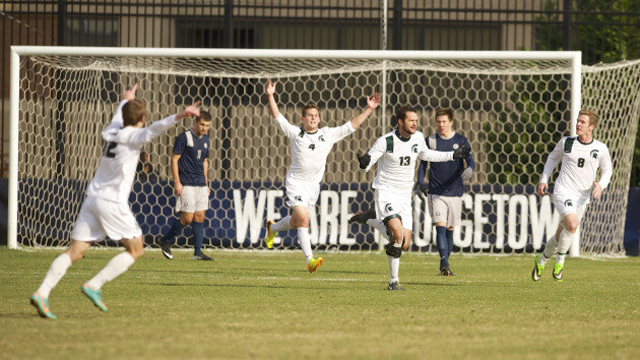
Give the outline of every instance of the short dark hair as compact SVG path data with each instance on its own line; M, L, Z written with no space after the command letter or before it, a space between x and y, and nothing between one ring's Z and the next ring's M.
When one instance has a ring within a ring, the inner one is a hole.
M406 118L406 113L411 112L417 113L417 111L413 106L407 105L403 105L396 110L395 116L396 126L398 123L399 125L398 120L403 120L403 122Z
M449 108L437 108L435 114L436 118L440 116L448 116L450 122L454 120L453 110Z
M211 114L206 111L200 111L200 116L196 117L196 121L198 122L200 121L209 122L213 121L212 120Z
M146 114L144 102L135 98L134 100L129 101L124 105L122 109L123 123L124 126L134 126L139 123Z
M307 111L311 109L315 109L319 112L320 111L318 107L315 103L311 102L305 105L302 112L303 117L306 115Z

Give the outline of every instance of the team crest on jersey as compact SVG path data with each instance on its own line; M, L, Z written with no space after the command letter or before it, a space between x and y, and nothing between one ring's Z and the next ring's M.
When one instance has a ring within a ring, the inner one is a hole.
M206 143L204 143L204 148L207 149L208 148L208 144Z
M459 148L459 144L455 143L453 145L453 149L455 150Z
M318 139L320 140L318 141L325 142L325 140L323 136L324 135L320 135Z
M591 149L590 156L591 158L596 159L598 158L598 150L596 149L592 150Z
M569 199L565 201L564 204L567 207L573 207L573 204L571 199Z
M418 153L418 144L414 144L411 149L411 152L414 153Z
M391 204L389 203L387 204L386 204L385 208L385 212L389 213L392 212L393 212L393 208Z
M295 201L298 202L302 202L303 200L302 201L302 196L297 195L299 196L294 196Z

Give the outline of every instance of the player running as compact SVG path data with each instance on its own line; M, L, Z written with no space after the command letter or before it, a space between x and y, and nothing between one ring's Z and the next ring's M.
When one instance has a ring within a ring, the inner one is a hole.
M576 125L576 131L577 137L563 137L549 155L546 162L537 191L540 196L544 196L548 186L548 182L558 162L562 162L560 172L555 184L553 199L554 205L559 211L563 218L554 237L548 240L542 254L537 255L532 273L532 281L539 281L547 261L553 254L557 255L553 271L553 277L556 282L563 282L563 271L566 254L572 244L577 244L577 230L582 217L591 197L598 199L611 180L612 174L612 164L608 147L603 143L593 138L593 131L599 122L599 117L595 112L587 110L580 110ZM598 168L602 169L599 183L595 181Z
M92 243L102 240L107 236L112 240L122 242L125 251L116 256L93 278L83 284L81 290L99 309L106 312L107 308L102 300L101 293L102 286L126 271L144 253L142 232L128 204L128 200L136 173L136 166L139 159L141 147L176 124L182 118L200 114L198 109L199 101L179 113L155 122L144 129L146 114L144 102L135 99L137 84L132 88L124 91L122 96L124 100L120 103L110 124L101 132L105 145L97 170L87 189L87 196L84 200L74 228L71 234L71 243L68 249L54 260L38 290L30 296L31 303L43 318L57 319L48 305L48 298L51 291L63 277L69 267L83 256Z
M374 164L378 161L378 169L373 184L375 191L375 216L369 211L354 216L350 221L369 224L388 237L389 242L386 248L389 265L389 277L388 290L404 290L399 283L399 260L403 249L408 249L411 242L413 220L411 203L414 178L417 160L436 162L442 162L466 158L471 150L468 144L463 144L454 151L444 152L430 150L426 145L423 134L417 130L418 116L415 108L406 105L396 109L397 129L386 134L379 138L367 154L358 158L360 168L368 172Z
M297 229L298 239L306 259L308 272L314 273L324 262L323 257L313 258L309 230L309 214L308 207L316 204L320 190L320 182L324 175L327 157L334 144L354 132L374 111L380 104L379 94L375 93L371 98L367 95L367 107L360 115L338 127L327 127L319 128L320 116L318 107L312 103L307 104L303 109L301 118L302 126L293 125L280 113L275 98L276 86L270 79L266 87L271 114L290 141L292 159L290 168L285 181L287 199L286 204L293 209L292 214L283 218L275 223L269 219L266 224L267 235L264 242L268 248L272 248L274 239L278 232L291 229Z

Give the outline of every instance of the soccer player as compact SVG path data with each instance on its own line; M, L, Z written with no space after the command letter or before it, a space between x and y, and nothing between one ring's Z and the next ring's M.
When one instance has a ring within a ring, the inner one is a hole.
M194 249L193 260L213 260L202 252L202 247L204 236L204 225L205 213L209 206L209 200L210 189L208 185L208 168L209 140L208 133L212 119L208 112L203 111L194 121L193 127L180 134L176 139L171 160L171 167L174 180L174 190L177 197L176 210L180 215L179 219L174 220L169 230L160 242L163 255L168 259L173 259L171 247L176 235L180 234L185 226L191 224L194 238Z
M440 274L444 276L456 276L450 269L449 257L453 247L453 228L461 224L463 182L470 179L475 168L475 164L472 154L470 153L465 159L457 159L452 162L437 162L430 165L428 161L421 161L418 173L418 189L427 196L431 218L436 229L436 239L440 260ZM428 149L443 151L452 151L462 146L470 147L467 138L457 133L453 129L454 117L453 110L446 108L436 109L435 117L437 128L437 133L431 135L425 139ZM425 183L424 179L427 168L429 169L429 182Z
M96 172L87 189L87 196L83 202L74 228L71 234L71 243L68 249L54 260L38 290L30 296L31 304L35 306L40 316L44 318L57 319L49 307L48 300L49 294L74 262L81 259L93 242L102 240L107 236L113 240L122 242L126 250L116 256L93 278L83 284L81 290L101 311L108 311L101 297L101 287L127 270L144 253L142 232L128 204L128 200L136 173L136 165L139 159L141 147L174 125L182 118L199 114L198 106L199 102L187 107L181 112L158 121L144 128L146 117L144 102L135 99L136 83L133 88L123 91L123 100L119 105L111 123L102 132L102 137L106 143Z
M354 132L374 111L380 104L379 94L375 93L371 98L367 95L367 107L360 115L338 127L327 127L319 128L320 116L318 107L314 104L310 103L304 106L301 119L302 125L298 126L291 124L279 111L275 98L276 86L269 80L266 89L271 113L275 121L290 140L292 159L291 165L285 181L287 199L286 204L293 209L292 214L283 218L275 223L269 219L266 223L267 234L264 242L268 248L272 248L274 238L278 232L291 229L297 229L298 239L306 259L308 272L314 273L323 263L323 257L314 258L312 253L309 230L309 221L308 206L314 206L318 199L320 188L320 182L324 174L327 157L334 144Z
M376 176L373 183L375 191L375 215L370 211L351 217L350 222L354 221L368 224L377 229L384 237L388 236L389 242L386 248L389 266L389 279L388 290L405 290L399 283L399 259L403 250L408 249L411 243L412 227L412 208L411 204L413 184L417 160L436 162L443 162L466 158L470 151L468 144L463 144L453 151L445 152L430 150L426 145L423 134L416 130L418 121L417 111L414 107L405 105L398 108L396 112L397 128L379 138L367 154L358 157L359 167L368 172L375 163L379 162Z
M598 199L611 180L612 174L612 164L608 147L603 143L593 138L593 132L599 122L599 117L595 112L588 110L580 110L576 125L576 131L577 137L563 137L549 155L546 162L537 191L540 196L544 196L548 186L548 182L558 162L562 162L560 172L555 184L553 195L554 206L561 214L563 218L554 237L547 241L544 251L536 257L531 279L536 282L540 280L542 271L550 257L556 254L556 261L553 272L553 277L556 282L563 282L563 271L566 255L571 245L576 243L576 234L580 221L591 198ZM600 181L596 182L596 174L599 167L601 171Z

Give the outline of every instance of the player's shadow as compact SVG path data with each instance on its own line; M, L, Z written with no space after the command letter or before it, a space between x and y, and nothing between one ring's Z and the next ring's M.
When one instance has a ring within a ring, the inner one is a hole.
M186 283L139 283L141 284L155 286L178 287L201 287L238 288L244 288L277 289L300 289L317 290L317 287L311 286L293 286L270 284L261 285L245 284L218 284Z
M403 282L402 285L408 285L427 286L434 286L443 287L441 286L450 287L456 287L460 286L460 284L452 283L443 283L423 282Z

